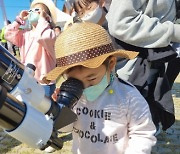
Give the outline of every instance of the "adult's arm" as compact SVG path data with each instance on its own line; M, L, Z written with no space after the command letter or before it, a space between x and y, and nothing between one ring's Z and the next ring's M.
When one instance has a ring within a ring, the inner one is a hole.
M111 6L107 15L108 25L109 30L111 35L120 40L133 45L141 47L153 48L156 47L163 47L167 46L171 42L180 42L180 25L176 24L172 22L175 16L175 7L174 0L159 0L157 4L157 0L147 1L149 0L112 0ZM156 9L161 9L162 11L157 12ZM167 21L164 19L167 18ZM156 17L154 17L156 13Z
M19 47L21 47L23 44L24 36L24 32L26 31L22 30L19 29L20 25L21 24L19 24L15 21L11 24L7 25L5 29L5 33L4 36L5 34L5 39L12 43L13 44Z

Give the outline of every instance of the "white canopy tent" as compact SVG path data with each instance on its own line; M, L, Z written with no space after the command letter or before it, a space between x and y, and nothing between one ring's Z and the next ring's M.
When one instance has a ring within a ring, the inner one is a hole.
M72 20L72 17L68 14L64 12L63 12L57 8L56 10L57 16L57 21L56 25L59 25L63 30L64 25L67 21Z

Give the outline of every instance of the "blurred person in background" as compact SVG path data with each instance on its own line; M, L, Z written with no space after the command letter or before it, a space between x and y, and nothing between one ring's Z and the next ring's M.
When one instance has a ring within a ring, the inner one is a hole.
M1 33L0 34L1 45L5 47L9 52L15 56L16 56L16 52L15 45L5 39L4 33L5 33L6 26L4 26L2 29ZM11 24L11 21L7 20L6 24L7 23L6 25L7 25Z
M59 26L55 26L54 29L56 36L57 38L61 33L61 27Z
M35 74L35 79L44 87L46 96L50 97L53 92L55 88L55 81L53 81L47 85L43 80L42 80L44 76L56 66L56 60L55 56L54 45L56 38L55 32L54 32L53 28L56 22L56 8L54 3L50 0L34 0L31 4L31 6L29 10L22 10L21 12L16 18L14 22L6 27L5 32L5 38L20 48L20 56L21 62L25 65L29 64L28 63L32 64L36 67ZM20 29L20 26L25 25L27 19L30 24L31 28L30 30L24 30Z
M8 51L8 46L7 41L4 36L6 26L4 26L1 31L0 35L1 45L4 46ZM7 21L7 25L11 24L11 23L8 19Z

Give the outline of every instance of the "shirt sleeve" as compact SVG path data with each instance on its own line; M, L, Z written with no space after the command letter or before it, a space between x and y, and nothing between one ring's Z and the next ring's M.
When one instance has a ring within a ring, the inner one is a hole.
M163 47L168 46L171 41L174 42L180 42L180 25L178 24L174 24L173 22L169 21L161 22L159 18L158 17L154 17L153 6L153 1L139 0L120 0L122 1L117 0L113 0L111 4L110 9L106 17L108 22L108 27L111 35L118 39L130 44L141 47L151 48L158 47ZM171 7L175 7L174 6L172 1ZM175 14L174 11L173 14Z
M46 51L50 52L53 51L54 53L54 46L56 38L56 36L54 30L50 28L50 25L44 18L40 17L40 20L39 18L38 23L36 27L36 31L35 32L37 41L46 49Z
M6 40L7 40L13 44L19 47L21 47L23 44L24 36L24 32L26 31L22 30L19 29L20 25L15 21L13 23L6 26L5 31L5 36Z
M156 139L154 135L154 134L156 130L155 125L154 125L152 120L151 115L148 104L147 103L145 100L137 90L136 90L129 92L129 107L127 116L128 122L128 127L129 139L126 151L125 150L125 154L150 154L151 152L152 147L156 144Z

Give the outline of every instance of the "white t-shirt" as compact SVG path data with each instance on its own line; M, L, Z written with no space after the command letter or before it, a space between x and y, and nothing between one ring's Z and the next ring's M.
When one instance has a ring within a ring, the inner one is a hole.
M123 81L121 83L116 77L113 82L101 95L95 102L88 102L83 95L73 109L78 116L78 120L74 124L72 133L73 135L73 143L72 152L75 154L121 154L125 153L134 154L144 154L151 153L151 149L154 144L155 146L156 140L154 134L156 130L151 118L151 114L149 110L148 104L135 87Z

